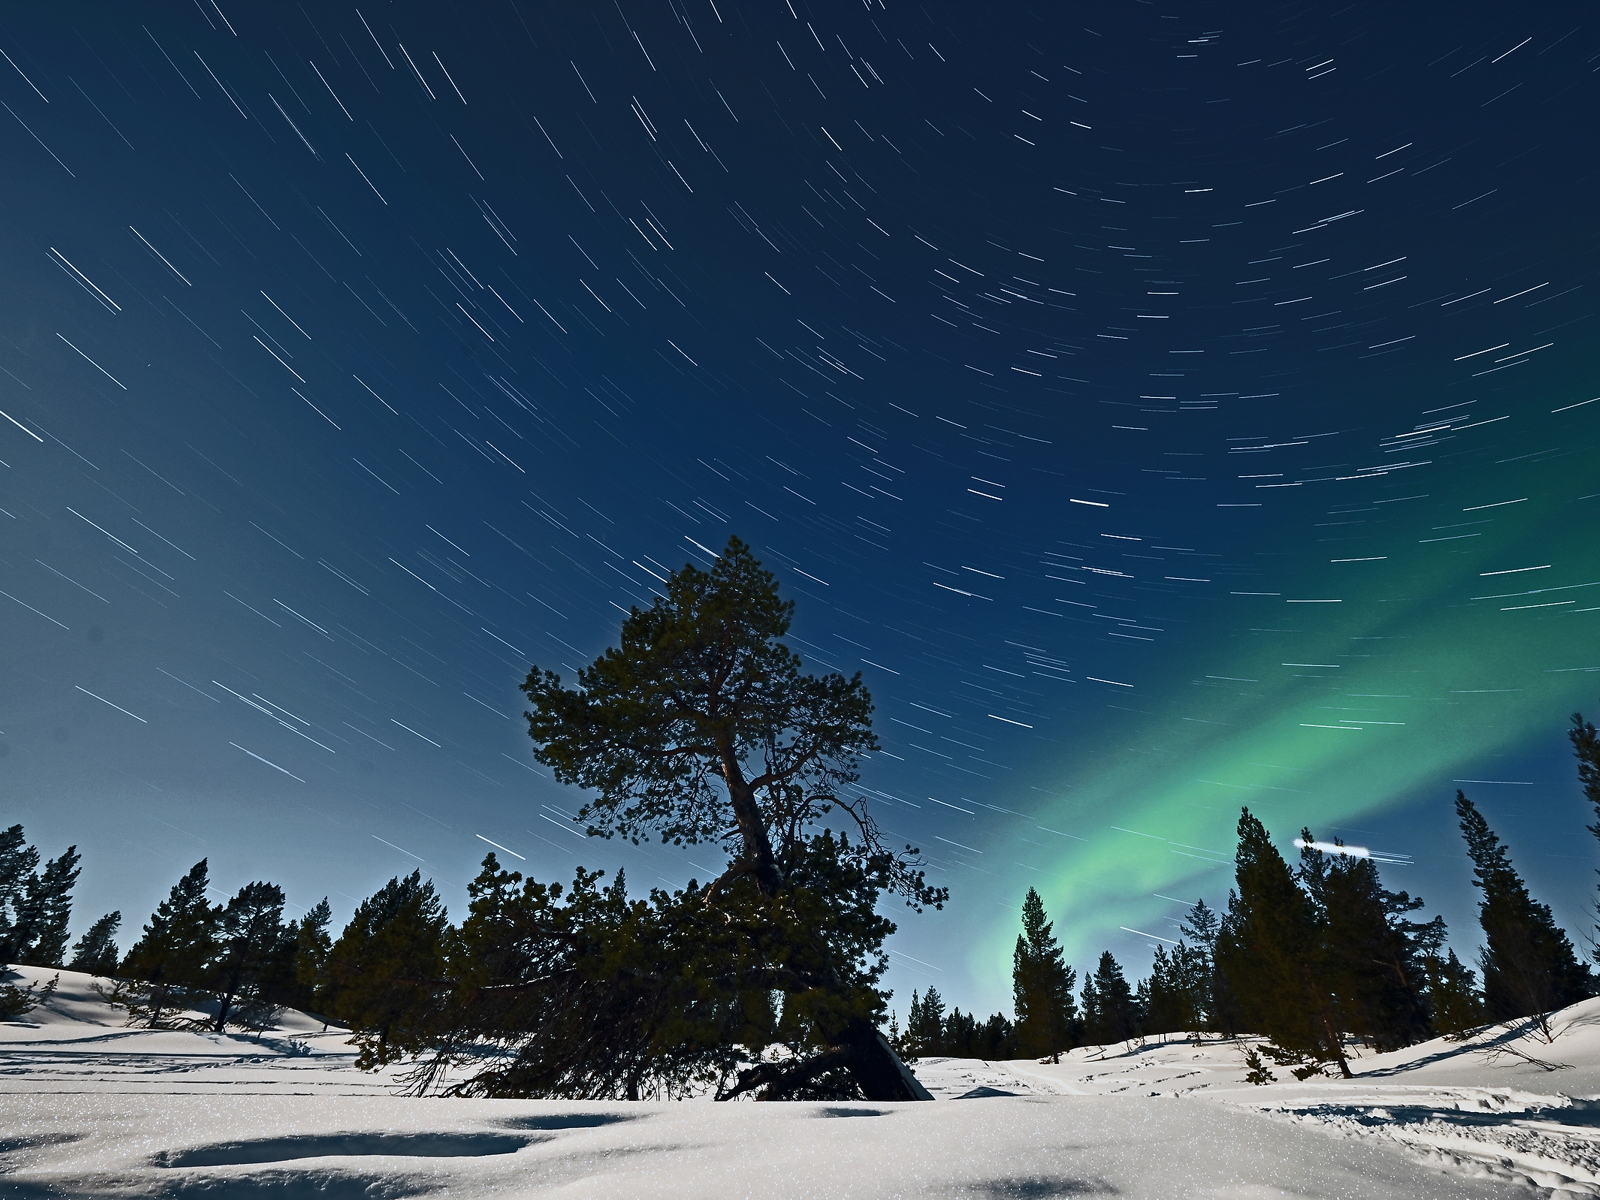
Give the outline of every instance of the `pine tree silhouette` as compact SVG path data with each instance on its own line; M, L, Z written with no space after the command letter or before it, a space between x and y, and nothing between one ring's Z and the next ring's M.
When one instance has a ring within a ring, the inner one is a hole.
M1473 867L1473 883L1482 893L1479 911L1486 944L1480 954L1486 1013L1491 1022L1536 1016L1547 1039L1550 1035L1547 1014L1596 993L1595 981L1587 966L1579 962L1568 936L1557 926L1549 906L1531 898L1525 883L1512 865L1509 853L1474 804L1458 789L1455 808Z
M1077 973L1064 963L1062 950L1037 891L1030 886L1023 903L1023 932L1018 938L1013 955L1013 988L1016 1031L1020 1052L1028 1056L1047 1056L1058 1063L1060 1052L1071 1047L1078 1015L1072 991Z
M67 965L70 970L80 971L99 976L111 976L116 972L119 958L118 950L114 940L121 923L121 911L114 911L98 919L74 946L73 957Z

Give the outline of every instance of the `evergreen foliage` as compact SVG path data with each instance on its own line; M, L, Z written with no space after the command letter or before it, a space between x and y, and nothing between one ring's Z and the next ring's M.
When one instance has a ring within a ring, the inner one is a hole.
M334 1013L353 1027L359 1067L369 1070L430 1048L429 1033L436 1028L444 969L447 914L432 885L415 870L404 879L395 878L361 904L328 955L327 972Z
M1236 856L1237 891L1230 891L1228 912L1216 939L1216 963L1237 1000L1245 1026L1270 1038L1280 1049L1306 1057L1308 1075L1317 1063L1337 1063L1345 1077L1350 1076L1337 1025L1334 997L1319 974L1320 942L1316 911L1258 819L1243 808L1238 826L1239 840Z
M655 837L672 844L717 843L728 853L728 867L716 880L646 906L679 937L680 960L656 958L648 975L670 994L693 982L724 1021L752 992L782 993L781 1015L768 1043L788 1052L747 1070L727 1094L757 1089L768 1099L831 1088L842 1070L869 1099L911 1099L920 1092L875 1028L885 1012L885 996L875 985L885 966L880 946L895 925L871 912L878 895L895 894L913 908L941 906L948 893L927 884L914 848L890 851L860 798L848 795L861 754L878 748L870 727L871 701L860 677L801 675L799 659L780 641L790 626L793 604L779 599L776 579L733 537L708 573L689 564L673 574L651 609L633 609L621 630L621 644L578 673L577 688L566 688L556 674L534 667L523 685L536 756L562 781L593 793L578 814L592 836ZM701 975L705 945L721 947L721 962ZM662 1027L643 1041L665 1054ZM853 835L829 832L830 813ZM701 906L695 921L686 916L689 904Z
M205 986L207 969L218 949L217 926L222 910L207 901L208 860L202 859L172 888L168 898L162 901L143 928L141 939L130 948L121 965L120 975L144 987L124 990L132 1014L147 1021L151 1027L161 1026L163 1014Z
M1568 733L1578 764L1579 781L1586 799L1593 805L1597 821L1587 827L1590 833L1600 839L1600 734L1592 722L1585 721L1581 713L1572 713L1572 725ZM1600 938L1590 953L1596 960L1600 962ZM1595 930L1600 935L1600 925Z
M38 849L27 844L22 824L17 824L0 832L0 965L10 962L18 940L17 929L18 910L21 906L29 878L35 874L40 858Z
M930 986L920 1000L914 990L906 1027L906 1043L912 1057L920 1058L943 1055L944 1032L945 1005L937 988Z
M1108 951L1101 954L1095 974L1085 976L1082 992L1084 1041L1090 1045L1105 1045L1134 1038L1140 1030L1141 1017L1134 995L1113 955Z
M36 1008L53 994L59 984L59 973L41 988L32 984L22 987L9 983L0 982L0 1021L13 1021L25 1016ZM0 979L10 973L0 968Z
M294 927L294 1006L310 1011L322 1012L327 1010L329 977L328 964L333 942L328 932L331 921L331 909L325 896Z
M1020 1052L1030 1057L1046 1056L1058 1063L1060 1052L1073 1046L1077 1023L1077 1007L1072 993L1077 973L1064 962L1062 950L1037 890L1029 888L1022 907L1023 932L1019 936L1013 953L1013 994L1016 1023L1015 1034Z
M204 972L204 981L218 1005L212 1032L222 1033L230 1022L257 1030L264 1029L283 1009L278 1000L293 976L294 930L282 922L285 897L279 885L256 881L241 888L217 917L217 950Z
M1446 957L1441 959L1434 955L1424 959L1423 964L1427 977L1431 1028L1437 1034L1457 1039L1485 1023L1484 1005L1476 983L1476 973L1459 962L1453 950L1449 950Z
M1309 899L1318 935L1314 966L1323 988L1334 996L1340 1031L1363 1039L1382 1053L1424 1040L1429 1036L1426 973L1422 961L1436 953L1446 934L1442 917L1424 924L1408 920L1406 915L1422 907L1424 900L1384 889L1371 858L1317 850L1310 829L1302 830L1302 856L1299 877Z
M116 973L120 956L114 939L121 923L121 911L114 911L99 918L79 940L73 948L73 957L67 965L68 969L108 977Z
M1489 1021L1503 1021L1536 1016L1548 1036L1545 1014L1595 994L1596 983L1587 965L1580 963L1566 933L1557 926L1549 906L1532 899L1525 884L1513 866L1507 851L1474 804L1458 789L1455 808L1473 867L1473 883L1482 893L1478 911L1486 943L1480 954L1485 1010Z
M1003 1014L997 1013L980 1022L976 1015L964 1013L957 1007L946 1013L943 1000L936 988L931 987L921 998L914 989L906 1031L896 1049L909 1059L945 1056L1002 1060L1016 1057L1021 1053L1015 1026Z
M81 870L76 846L69 847L60 857L47 862L43 872L36 870L41 855L37 848L27 845L20 823L0 833L0 965L14 962L47 967L60 967L66 949L71 909L71 892Z
M1198 946L1192 947L1180 939L1170 953L1161 945L1155 950L1151 976L1140 984L1145 990L1141 1007L1143 1012L1143 1031L1147 1034L1182 1032L1196 1033L1209 1028L1212 965L1209 954Z

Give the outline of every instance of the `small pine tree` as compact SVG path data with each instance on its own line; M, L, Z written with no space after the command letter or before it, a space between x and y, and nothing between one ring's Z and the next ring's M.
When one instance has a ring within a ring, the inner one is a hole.
M1134 994L1113 955L1107 950L1101 954L1094 976L1085 978L1084 995L1085 1019L1085 1040L1090 1044L1107 1045L1133 1038L1139 1031L1139 1016Z
M328 955L328 972L335 999L334 1014L357 1030L352 1040L361 1048L356 1064L364 1070L388 1063L421 1046L437 1005L445 965L446 911L433 886L416 871L404 879L395 878L361 904Z
M331 909L325 897L295 925L294 977L297 987L294 1006L311 1011L323 1012L331 998L328 993L328 959L333 943L328 931L331 920Z
M40 857L38 849L27 844L22 824L17 824L0 832L0 967L13 960L18 939L16 923L29 878L34 876Z
M129 950L119 970L122 975L145 986L129 991L130 1013L158 1028L165 1012L189 991L205 988L207 969L217 951L217 925L222 909L207 902L208 872L207 859L201 859L174 887L143 928L141 939Z
M285 896L277 884L254 882L245 885L227 903L218 920L218 951L207 972L207 982L216 999L217 1013L211 1030L222 1034L230 1020L254 1028L263 1028L276 1014L272 994L278 968L285 958L285 940L294 934L283 926L282 918Z
M1214 952L1221 924L1221 918L1200 898L1189 910L1180 926L1180 933L1208 956Z
M1480 956L1486 1012L1491 1022L1536 1016L1547 1039L1550 1033L1546 1014L1595 994L1595 981L1587 966L1579 962L1567 934L1557 926L1549 906L1532 899L1524 882L1511 864L1509 853L1471 801L1458 789L1455 808L1473 867L1474 884L1482 893L1479 909L1486 942Z
M908 1017L907 1038L917 1057L922 1058L948 1054L945 1045L945 1004L937 988L930 986L917 1005L914 992L913 1013Z
M1008 1060L1018 1057L1020 1053L1014 1024L1001 1013L994 1013L979 1030L977 1040L979 1048L978 1056L988 1060Z
M1444 960L1435 956L1426 957L1423 965L1427 976L1430 1023L1435 1033L1458 1040L1485 1022L1482 998L1476 984L1476 973L1461 963L1451 949Z
M1023 902L1023 933L1018 937L1013 958L1013 990L1016 1031L1020 1052L1030 1057L1045 1056L1058 1063L1061 1051L1071 1047L1078 1016L1072 990L1077 976L1073 969L1065 964L1062 950L1037 891L1030 887Z
M1155 952L1151 974L1141 985L1144 990L1141 1008L1144 1014L1143 1029L1150 1034L1182 1032L1195 1033L1206 1028L1208 1022L1211 966L1206 952L1181 940L1169 951L1159 945Z
M114 911L97 920L74 946L72 959L67 964L68 969L104 977L112 976L117 970L119 955L114 939L121 922L121 911Z
M965 1014L957 1007L950 1012L944 1023L943 1052L952 1057L977 1057L977 1040L979 1027L975 1015Z

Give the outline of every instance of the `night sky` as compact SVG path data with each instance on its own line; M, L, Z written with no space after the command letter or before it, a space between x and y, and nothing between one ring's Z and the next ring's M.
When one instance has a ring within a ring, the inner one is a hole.
M533 762L517 686L533 663L572 677L686 560L704 564L734 534L750 543L798 606L791 644L811 670L865 674L883 747L860 780L890 837L919 844L952 902L892 938L897 1007L930 982L961 1007L1005 1008L1021 894L1036 885L1079 967L1108 947L1137 975L1195 897L1225 905L1237 810L1248 803L1285 849L1303 824L1382 856L1385 881L1424 895L1470 953L1474 900L1449 805L1458 786L1477 800L1540 895L1581 939L1598 857L1563 731L1600 693L1600 406L1595 309L1599 36L1580 5L935 4L890 0L597 0L589 5L173 2L9 6L0 18L0 510L0 815L52 854L75 841L85 856L73 934L113 907L132 933L181 872L204 854L220 899L256 877L283 883L297 913L328 894L340 926L361 896L419 866L458 914L484 851L544 879L624 865L634 891L719 874L718 851L584 841L570 821L580 801Z

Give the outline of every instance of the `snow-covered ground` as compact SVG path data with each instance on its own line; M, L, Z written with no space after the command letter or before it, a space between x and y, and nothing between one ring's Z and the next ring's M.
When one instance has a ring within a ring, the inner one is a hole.
M398 1096L393 1076L358 1073L341 1034L295 1012L261 1038L128 1029L79 973L63 972L56 996L17 1024L0 1024L0 1197L189 1197L376 1200L433 1193L452 1196L653 1197L1054 1197L1061 1196L1430 1198L1600 1195L1600 1098L1600 1054L1600 999L1559 1013L1554 1045L1519 1030L1493 1029L1467 1043L1432 1042L1397 1053L1355 1058L1356 1079L1248 1085L1238 1042L1172 1040L1074 1051L1059 1063L927 1059L915 1068L939 1104L602 1103L417 1099ZM22 968L24 979L43 982L56 973Z

